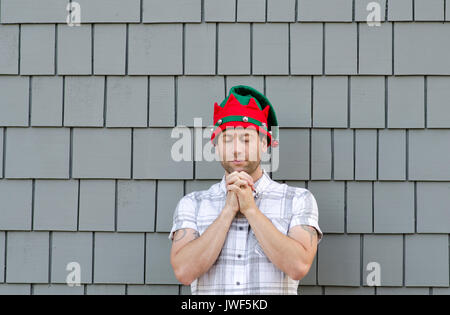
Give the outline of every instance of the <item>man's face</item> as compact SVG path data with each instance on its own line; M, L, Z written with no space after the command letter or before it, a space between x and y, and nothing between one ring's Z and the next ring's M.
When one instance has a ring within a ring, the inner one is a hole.
M257 169L260 163L262 153L267 151L267 140L265 135L261 134L256 130L252 128L246 128L240 127L232 128L230 127L219 134L217 139L216 152L219 156L223 168L229 173L236 171L244 171L251 174Z

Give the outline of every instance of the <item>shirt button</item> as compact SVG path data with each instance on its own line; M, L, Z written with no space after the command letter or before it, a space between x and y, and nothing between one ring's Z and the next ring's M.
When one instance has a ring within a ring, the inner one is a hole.
M241 258L241 254L238 254L237 257L240 258Z
M237 285L241 285L240 284L239 280L238 282L236 282Z
M242 232L243 228L242 225L241 227L240 225L239 230L241 230Z

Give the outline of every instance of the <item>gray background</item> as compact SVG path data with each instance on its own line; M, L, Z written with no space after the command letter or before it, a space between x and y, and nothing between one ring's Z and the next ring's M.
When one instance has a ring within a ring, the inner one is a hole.
M220 180L224 172L219 163L170 161L171 131L175 125L193 126L193 117L202 117L204 126L212 124L213 103L222 101L231 86L246 83L264 92L274 105L280 122L280 169L272 174L272 179L311 190L319 203L320 225L326 234L309 274L301 281L300 294L449 294L450 161L450 0L381 0L382 26L369 28L366 22L368 0L80 0L82 26L66 26L67 0L0 0L0 294L12 293L27 294L190 294L190 288L176 281L169 263L170 242L167 238L177 200L191 191L206 189ZM72 288L65 285L67 262L78 261L82 268L82 286ZM366 264L375 261L381 265L381 287L368 287Z

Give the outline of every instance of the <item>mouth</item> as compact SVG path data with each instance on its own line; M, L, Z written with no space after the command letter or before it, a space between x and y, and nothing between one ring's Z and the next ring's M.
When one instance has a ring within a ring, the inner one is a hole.
M240 164L245 162L242 160L235 160L231 163L236 164Z

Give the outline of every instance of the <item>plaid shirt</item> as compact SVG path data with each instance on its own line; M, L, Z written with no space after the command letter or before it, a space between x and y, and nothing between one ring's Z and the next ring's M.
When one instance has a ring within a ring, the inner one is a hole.
M245 216L238 213L233 220L228 232L224 245L216 261L207 272L191 283L191 291L193 295L200 294L297 294L299 281L292 279L272 263L266 256ZM256 192L253 192L256 204L260 210L283 234L287 235L290 227L297 225L309 225L315 227L318 232L320 242L323 235L318 224L318 209L316 201L313 195L309 190L278 183L270 178L267 172L263 168L263 174L255 183ZM200 235L211 225L221 212L225 204L227 194L225 174L220 183L213 184L208 190L191 192L182 198L178 203L173 216L173 225L168 239L172 239L175 231L182 228L191 228L197 230Z

